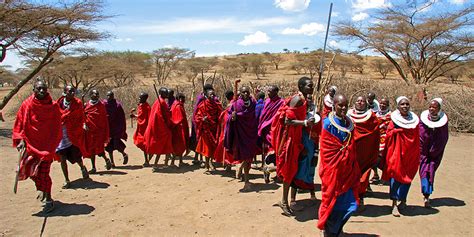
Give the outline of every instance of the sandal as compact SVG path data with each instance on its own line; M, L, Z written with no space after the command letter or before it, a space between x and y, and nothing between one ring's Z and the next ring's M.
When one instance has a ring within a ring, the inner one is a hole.
M294 214L293 213L290 208L288 204L286 203L284 203L280 201L278 204L278 206L282 209L283 213L282 214L286 216L290 217Z
M69 189L70 187L70 182L66 182L62 185L62 189Z
M110 160L110 159L105 158L107 159L105 159L106 165L105 166L106 170L110 170L112 168L112 164Z
M123 157L123 165L126 165L128 162L128 154L125 154Z

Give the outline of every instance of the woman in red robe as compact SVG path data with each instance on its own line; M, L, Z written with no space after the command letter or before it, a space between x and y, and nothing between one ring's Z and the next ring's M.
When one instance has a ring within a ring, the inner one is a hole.
M173 154L174 155L171 162L171 165L174 166L174 161L177 156L179 160L179 167L183 165L182 157L184 153L188 148L189 140L189 127L186 114L185 107L184 109L185 98L184 94L179 93L176 100L173 103L171 107L171 116L172 132Z
M105 167L107 170L111 170L111 164L110 160L106 157L105 152L105 146L109 140L109 126L108 122L107 113L105 106L100 100L98 91L94 89L90 93L90 101L86 103L84 110L86 119L85 122L86 126L85 139L85 145L86 149L83 155L84 157L91 158L92 169L88 172L91 174L96 174L95 156L97 155L104 158L106 164Z
M400 211L406 207L406 199L412 181L418 170L420 159L420 150L419 119L417 115L410 111L410 102L407 97L401 96L396 99L398 109L391 113L391 121L387 129L386 146L383 155L385 159L382 179L390 181L390 198L392 201L392 216L400 217Z
M196 131L198 142L196 148L196 152L204 156L206 160L205 167L208 169L206 170L213 169L212 160L215 150L217 146L217 140L216 136L217 132L219 116L223 109L221 104L215 98L215 93L213 89L209 89L205 96L205 100L198 105L196 112L193 119L196 125Z
M144 92L139 95L139 103L137 107L137 114L130 114L131 118L137 118L137 126L133 136L134 143L139 149L143 151L144 155L145 163L144 161L143 167L149 167L149 160L152 158L146 153L146 149L144 141L144 135L148 124L151 107L147 102L148 94Z

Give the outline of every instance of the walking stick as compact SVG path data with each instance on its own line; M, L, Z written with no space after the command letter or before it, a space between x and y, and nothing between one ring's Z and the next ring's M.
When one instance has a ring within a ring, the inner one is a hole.
M17 192L17 189L19 180L19 176L21 160L22 160L25 154L26 150L26 145L21 148L19 153L17 166L15 179L14 184L13 191L16 195Z

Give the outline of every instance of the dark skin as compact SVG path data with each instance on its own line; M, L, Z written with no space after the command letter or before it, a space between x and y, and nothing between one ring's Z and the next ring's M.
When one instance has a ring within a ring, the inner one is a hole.
M169 89L163 87L161 88L160 88L158 92L161 99L167 99L169 96ZM156 172L158 168L158 164L160 157L158 154L155 159L154 165L154 169ZM165 160L165 166L168 166L168 162L170 158L170 155L166 155ZM151 160L153 155L154 154L150 154L149 160Z
M329 93L330 97L334 97L334 96L336 92L337 91L333 88L329 88L328 91L328 95Z
M63 187L64 188L68 188L70 184L70 182L68 172L67 158L69 158L65 155L61 155L61 166L62 170L65 180ZM69 85L64 88L65 98L66 101L69 102L73 100L75 96L75 92L76 92L75 88ZM84 179L88 178L88 174L86 169L84 165L83 164L82 160L78 161L77 162L77 163L83 173L83 177ZM84 129L86 129L87 128L84 123Z
M114 97L114 93L112 91L108 91L106 95L107 96L107 100L110 101L114 100L115 98Z
M373 104L376 96L375 95L373 92L369 92L367 95L367 101L369 104Z
M112 101L115 100L114 93L113 91L108 91L107 94L107 99L108 101ZM112 167L115 167L114 159L113 154L113 152L108 152L109 154L110 160L112 164ZM121 152L121 153L124 158L124 164L126 164L128 160L128 156L125 152Z
M143 92L139 94L138 102L141 104L146 103L148 98L148 94L144 92ZM145 160L143 165L144 167L148 167L149 165L149 160L151 159L151 155L147 154L148 153L143 152L144 156L144 160ZM131 114L130 115L131 118L134 118L138 116L132 112L135 112L135 109L133 109Z
M246 102L250 100L250 88L245 86L243 86L240 91L240 97L244 100L242 101ZM232 118L231 119L232 121L236 121L237 117L236 115L236 111L235 110L232 114Z
M410 106L410 102L406 99L402 99L398 104L398 109L400 112L400 113L403 117L407 117L409 116Z
M439 113L441 108L438 102L433 100L432 102L431 100L428 110L431 116L435 117L438 116Z
M345 118L346 115L348 110L348 102L347 98L343 95L336 95L334 99L334 107L336 116L340 118Z
M267 91L267 94L270 99L272 99L278 96L278 88L275 86L270 86Z
M100 95L98 91L99 90L94 89L92 90L91 90L89 94L90 98L92 101L96 101L100 99ZM91 173L91 174L96 172L96 168L95 161L96 160L95 155L92 155L91 160L92 169L88 172ZM105 153L99 154L99 156L103 158L105 158L104 159L106 163L110 162L110 161L105 155ZM88 131L87 125L86 127L85 125L85 130Z
M366 111L367 109L367 100L365 96L361 96L357 97L357 98L355 102L354 107L354 108L359 111Z
M385 98L382 98L379 103L380 105L380 110L384 111L388 109L389 107L389 100Z
M210 168L211 170L215 170L215 168L212 162L212 157L206 157L205 155L205 167L209 172ZM205 94L206 101L207 100L213 100L215 96L215 91L212 89L208 89ZM208 120L207 116L204 116L203 119L204 123L205 122Z

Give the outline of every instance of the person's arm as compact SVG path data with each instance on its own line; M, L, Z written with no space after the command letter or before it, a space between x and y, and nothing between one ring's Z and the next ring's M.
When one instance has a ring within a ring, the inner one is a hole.
M311 126L313 125L315 120L314 117L309 118L311 119L306 120L302 120L290 119L287 117L285 119L285 123L286 125L295 126L304 126L306 127ZM303 99L305 99L297 95L294 95L290 102L290 107L295 108L303 105L304 103Z

